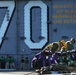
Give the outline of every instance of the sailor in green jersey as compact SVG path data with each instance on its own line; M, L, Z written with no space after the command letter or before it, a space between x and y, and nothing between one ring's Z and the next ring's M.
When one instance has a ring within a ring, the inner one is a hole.
M12 57L12 56L9 57L10 61L9 59L10 65L10 69L15 69L15 65L14 60Z
M3 56L2 55L0 59L1 61L1 69L5 69L5 65L6 61L5 63L5 57Z
M6 61L5 68L5 69L9 69L10 68L9 64L10 58L9 60L9 56L8 54L5 58L5 63Z
M72 65L73 63L73 62L70 57L70 55L69 57L66 51L65 51L61 53L60 60L60 64Z

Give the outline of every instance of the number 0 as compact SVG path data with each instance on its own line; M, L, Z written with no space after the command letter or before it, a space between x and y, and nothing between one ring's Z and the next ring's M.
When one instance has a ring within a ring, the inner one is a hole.
M48 40L47 39L47 5L41 1L30 1L25 5L24 10L24 23L25 27L24 25L25 29L25 32L24 30L25 34L23 35L27 38L24 40L25 44L26 44L30 47L28 48L35 49L40 49L46 44ZM31 41L30 36L30 10L33 6L34 7L37 6L41 8L41 36L42 36L45 38L43 39L39 42L37 43L38 42L35 43Z

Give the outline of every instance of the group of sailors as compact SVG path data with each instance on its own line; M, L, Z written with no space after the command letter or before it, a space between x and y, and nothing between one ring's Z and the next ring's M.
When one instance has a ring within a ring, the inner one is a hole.
M0 69L15 69L15 65L14 60L12 57L13 56L7 55L5 56L1 56L0 59Z
M28 56L24 57L26 56L22 55L20 60L21 66L20 65L21 70L29 70L29 60Z
M48 45L40 52L36 54L32 60L32 65L34 69L41 69L41 67L46 66L51 66L53 64L64 64L65 66L65 64L69 66L73 66L74 65L75 67L76 63L76 50L74 48L74 44L76 41L76 39L75 38L71 38L70 40L65 42L64 40L58 41L59 42L54 42Z

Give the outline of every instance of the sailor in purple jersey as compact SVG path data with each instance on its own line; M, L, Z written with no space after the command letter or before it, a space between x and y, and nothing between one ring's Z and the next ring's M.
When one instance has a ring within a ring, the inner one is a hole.
M50 66L52 64L51 59L52 54L51 54L50 50L46 49L44 49L44 50L36 54L32 60L32 62L33 68L38 69L39 69L44 66Z
M58 64L58 60L59 61L57 56L55 52L53 55L52 53L51 62L53 64Z

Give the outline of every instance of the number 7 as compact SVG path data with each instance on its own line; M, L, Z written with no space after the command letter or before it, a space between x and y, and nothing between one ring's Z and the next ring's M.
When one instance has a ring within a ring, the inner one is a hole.
M7 7L7 9L9 12L9 21L7 21L7 12L5 15L3 21L1 25L0 32L0 47L1 49L2 38L4 35L8 26L10 20L15 7L15 2L13 1L0 1L0 7Z

